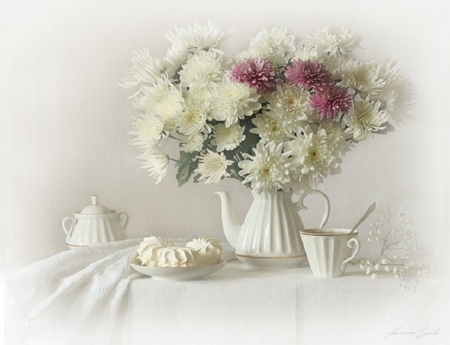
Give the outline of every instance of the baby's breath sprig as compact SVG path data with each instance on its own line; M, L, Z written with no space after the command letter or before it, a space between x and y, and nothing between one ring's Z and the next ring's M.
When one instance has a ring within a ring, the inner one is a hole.
M367 240L369 244L375 242L379 243L381 248L377 257L373 259L367 258L362 259L358 262L360 269L365 270L366 274L375 279L381 276L392 275L395 279L396 284L404 290L411 290L416 291L419 280L430 271L426 253L424 246L418 243L415 232L412 228L412 219L400 212L381 212L381 219L370 224L372 229Z

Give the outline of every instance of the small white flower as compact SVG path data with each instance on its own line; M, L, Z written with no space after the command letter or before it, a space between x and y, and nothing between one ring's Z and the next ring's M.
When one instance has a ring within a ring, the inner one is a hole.
M332 143L334 142L333 148L333 152L338 156L342 156L349 151L352 146L346 139L347 133L343 129L340 123L337 123L333 121L325 121L321 123L320 128L321 129L325 130L327 137L330 139L329 142Z
M195 133L189 136L181 136L179 140L180 140L183 151L190 152L200 152L203 148L205 138L203 137L205 136L200 133Z
M346 66L351 58L348 56L340 56L342 55L335 56L337 55L331 56L328 55L323 57L320 61L324 64L326 68L332 75L333 80L342 80L343 76L342 75L343 70L343 66Z
M261 108L261 104L259 101L259 95L255 89L248 86L247 84L226 80L226 81L219 83L215 89L214 100L215 105L212 110L212 118L218 121L224 121L226 126L228 127L236 123L238 119L242 119L246 116L249 116Z
M275 28L267 29L265 28L260 32L251 40L249 49L241 54L240 57L245 58L264 58L277 65L284 65L295 55L296 49L296 37L287 31L287 29Z
M177 120L177 127L180 132L185 135L190 136L197 133L205 131L208 132L207 118L208 114L206 110L200 105L195 103L189 102Z
M180 71L182 66L186 61L189 55L189 54L185 46L181 45L182 46L178 46L172 47L168 50L164 60L166 67L166 72L169 77L175 79Z
M180 79L180 86L183 87L188 88L192 91L205 88L210 87L213 82L218 82L222 79L223 75L222 57L212 51L202 51L199 53L190 55L186 62L182 67L182 69L179 73Z
M306 131L304 135L300 135L295 139L286 143L286 150L292 157L292 168L300 173L299 180L306 177L302 175L309 175L312 180L316 182L321 182L327 176L338 172L340 160L340 152L338 143L343 139L337 135L328 135L326 130L322 128L315 132L310 132Z
M251 132L259 135L262 143L273 142L280 143L288 140L288 135L284 129L280 118L276 114L266 110L263 114L258 114L252 121L256 127L249 130Z
M133 130L130 132L137 137L131 142L136 145L146 147L153 146L163 138L165 137L164 130L164 125L160 118L148 113L145 113L138 117L133 124Z
M245 138L244 132L245 128L238 125L239 124L234 124L228 127L223 124L218 124L215 129L211 143L217 147L217 151L221 152L225 150L232 150L236 148Z
M380 78L385 81L385 83L384 88L390 91L402 83L405 79L403 75L401 75L399 70L395 61L389 59L385 61L383 65L381 65L379 73L380 73Z
M380 67L379 73L380 79L384 81L384 85L383 86L376 95L371 96L371 100L379 100L383 104L383 108L388 112L393 112L395 108L396 102L398 97L397 90L400 84L405 81L404 76L400 74L399 70L395 62L391 60L386 60Z
M150 176L156 180L156 184L160 183L167 173L168 167L169 158L167 154L166 154L157 147L156 146L152 146L143 151L139 157L144 160L141 167L147 169L150 174Z
M276 191L283 188L290 180L289 171L289 162L287 156L283 151L282 143L278 144L271 142L265 145L263 143L259 142L254 150L254 156L244 153L243 156L246 159L237 163L241 169L239 172L240 175L245 177L243 184L249 184L255 192L259 193L263 191Z
M172 43L172 46L181 46L189 50L195 49L198 50L206 50L212 48L218 48L225 36L222 30L217 23L209 22L205 24L196 23L192 26L188 26L183 28L177 27L175 28L175 32L170 32L164 36Z
M355 141L360 141L366 138L371 133L385 128L387 120L387 115L385 111L381 110L381 102L372 102L365 100L360 101L355 101L348 114L343 117L344 121L347 126L346 133L352 136Z
M293 59L293 60L297 60L299 59L304 61L307 60L316 61L320 61L326 56L319 54L319 53L316 47L312 46L308 46L304 45L302 49L297 49L296 53Z
M312 113L312 109L310 105L310 97L307 91L297 87L292 87L284 83L282 86L278 86L276 90L265 98L269 102L268 109L275 113L274 116L278 117L286 133L296 133L301 126L303 121L307 120Z
M131 59L131 65L128 71L126 76L120 85L125 88L129 88L134 87L142 83L147 84L153 84L158 78L162 76L165 70L165 65L161 59L156 59L150 55L149 49L146 48L141 50L135 51Z
M325 27L313 35L309 36L308 38L311 43L315 45L321 50L331 55L345 55L350 53L357 48L358 48L361 41L361 37L355 33L346 28L331 28Z
M180 90L177 86L173 84L166 78L159 78L153 87L145 87L141 96L136 99L135 105L137 108L156 115L163 121L165 128L170 128L174 126L177 118L182 112L184 104L184 99Z
M354 59L350 59L340 67L340 72L343 86L345 86L361 92L366 95L375 95L379 92L381 88L385 86L385 82L380 75L380 65L372 62L365 63Z
M224 177L230 176L226 168L234 162L226 159L226 156L222 153L218 153L208 150L208 152L204 155L199 158L200 162L197 169L193 172L200 175L199 181L205 179L205 183L217 183Z

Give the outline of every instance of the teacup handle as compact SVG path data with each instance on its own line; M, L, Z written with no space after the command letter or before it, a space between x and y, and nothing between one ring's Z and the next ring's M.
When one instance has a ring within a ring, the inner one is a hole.
M118 215L119 220L122 224L122 227L125 232L126 229L128 224L128 220L129 218L127 213L125 212L120 212Z
M320 222L319 228L323 228L327 222L329 217L330 211L330 203L329 199L326 194L317 189L313 189L309 187L304 187L303 193L300 195L299 199L296 204L297 206L297 211L306 210L308 209L304 203L304 200L307 196L312 194L316 194L322 197L323 197L324 203L324 212L321 223Z
M360 244L359 240L355 238L350 238L352 239L348 240L347 245L349 248L355 247L354 248L352 255L348 258L342 262L341 266L341 270L345 270L344 269L347 263L351 261L358 253L360 248ZM354 242L354 246L353 244Z
M75 223L75 219L74 219L70 217L65 217L62 221L62 226L65 233L69 236L71 236L72 230L73 232L73 227ZM70 224L67 223L70 221Z

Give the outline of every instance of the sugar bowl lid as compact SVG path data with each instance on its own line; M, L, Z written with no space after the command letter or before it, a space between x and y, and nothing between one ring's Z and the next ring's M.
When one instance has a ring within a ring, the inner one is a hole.
M98 196L96 195L92 195L91 198L91 205L84 207L80 214L87 215L93 215L108 214L112 212L109 209L104 206L98 204Z

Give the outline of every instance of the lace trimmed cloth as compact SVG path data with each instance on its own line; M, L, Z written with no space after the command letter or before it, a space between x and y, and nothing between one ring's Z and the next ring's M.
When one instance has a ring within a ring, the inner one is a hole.
M128 289L130 282L143 276L131 269L129 262L130 253L136 252L140 239L131 239L102 245L68 250L52 256L22 269L6 277L6 286L23 317L27 326L26 333L30 334L27 340L30 344L56 344L60 345L76 343L81 344L114 344L114 335L118 329L117 325L126 306ZM84 336L88 337L87 342L82 341Z

